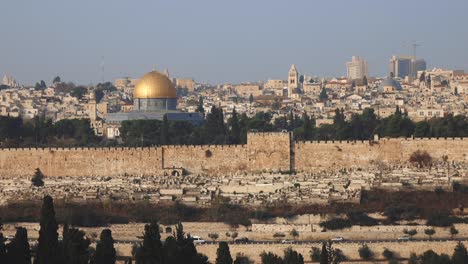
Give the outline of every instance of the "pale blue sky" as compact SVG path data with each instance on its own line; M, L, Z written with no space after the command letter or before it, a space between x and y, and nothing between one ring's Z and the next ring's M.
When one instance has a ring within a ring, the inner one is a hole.
M346 63L355 54L369 60L370 75L382 76L387 74L389 56L393 54L407 54L411 52L411 42L415 40L422 44L418 51L418 55L425 58L430 67L444 67L468 70L468 0L425 1L419 0L255 0L150 0L0 0L0 75L11 74L22 83L31 84L43 78L48 84L55 75L59 75L65 80L84 84L95 83L101 80L100 66L102 55L105 61L105 80L126 76L139 77L156 65L158 71L168 67L172 76L193 77L198 81L217 82L232 82L253 81L271 78L285 78L291 63L296 64L300 73L319 76L344 76Z

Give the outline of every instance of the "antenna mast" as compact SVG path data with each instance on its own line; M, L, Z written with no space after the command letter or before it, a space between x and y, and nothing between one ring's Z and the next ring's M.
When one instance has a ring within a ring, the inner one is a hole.
M105 70L104 72L105 68L104 57L103 55L101 58L101 81L103 84L105 80L104 76Z

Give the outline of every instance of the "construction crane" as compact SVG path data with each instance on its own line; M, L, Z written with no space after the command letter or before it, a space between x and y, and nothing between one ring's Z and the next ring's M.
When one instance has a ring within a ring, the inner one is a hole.
M413 49L413 56L416 61L416 57L417 53L416 55L417 49L418 47L423 46L415 41L414 40L412 45Z

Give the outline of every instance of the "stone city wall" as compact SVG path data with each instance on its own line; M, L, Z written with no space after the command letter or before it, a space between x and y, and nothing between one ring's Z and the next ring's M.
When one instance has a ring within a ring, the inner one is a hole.
M248 170L247 147L243 145L235 145L227 146L217 145L215 146L170 146L162 148L163 156L163 165L165 169L176 168L183 168L187 173L194 174L206 174L210 175L223 174L233 174L242 171Z
M440 159L447 155L448 161L468 162L468 139L385 139L375 142L365 141L291 142L292 134L287 132L280 133L249 133L247 145L215 146L168 146L153 148L36 148L0 149L0 177L31 177L37 167L48 177L83 176L96 176L101 177L127 175L131 176L162 175L173 170L185 170L188 174L213 175L248 174L264 172L287 172L293 170L300 172L314 172L331 169L351 167L365 167L374 162L398 163L407 162L410 155L417 150L426 150L433 158Z
M383 139L375 142L365 141L328 141L296 142L294 161L296 171L307 172L315 172L332 168L365 167L371 163L377 162L381 162L393 164L407 162L411 154L418 150L427 151L434 159L441 159L446 155L449 161L468 162L468 139L457 138L441 139L414 139L394 138L392 139Z
M37 167L48 177L83 176L98 176L133 175L137 176L150 175L161 172L161 149L153 148L21 148L17 149L0 149L0 177L9 177L20 176L31 177Z

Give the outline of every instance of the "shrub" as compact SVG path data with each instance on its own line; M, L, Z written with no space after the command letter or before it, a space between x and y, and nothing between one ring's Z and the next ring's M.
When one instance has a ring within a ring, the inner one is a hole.
M294 230L291 230L290 234L295 240L298 236L299 238L299 233L296 229L292 229Z
M310 257L313 262L319 262L320 260L321 253L321 249L317 247L312 247L311 251L310 252Z
M387 259L388 260L394 259L395 257L395 253L392 251L386 248L385 248L383 252L382 253L383 257Z
M36 170L32 179L31 178L32 185L36 187L40 187L44 186L44 180L43 182L44 176L40 169L38 168L36 168Z
M217 233L210 233L209 232L208 237L214 241L215 241L219 238L219 234Z
M370 260L372 259L374 255L372 251L370 249L366 244L364 244L358 249L359 255L363 260Z
M365 213L361 212L349 212L351 213L347 213L347 216L350 221L353 225L368 226L374 226L379 224L379 221L376 219L369 216Z
M319 224L320 226L330 230L335 230L347 228L351 227L352 225L351 221L347 219L336 218L326 221L323 222Z
M429 152L425 151L418 150L414 152L413 152L410 157L409 160L411 163L415 163L419 165L421 167L430 166L432 163L432 157L427 153Z

